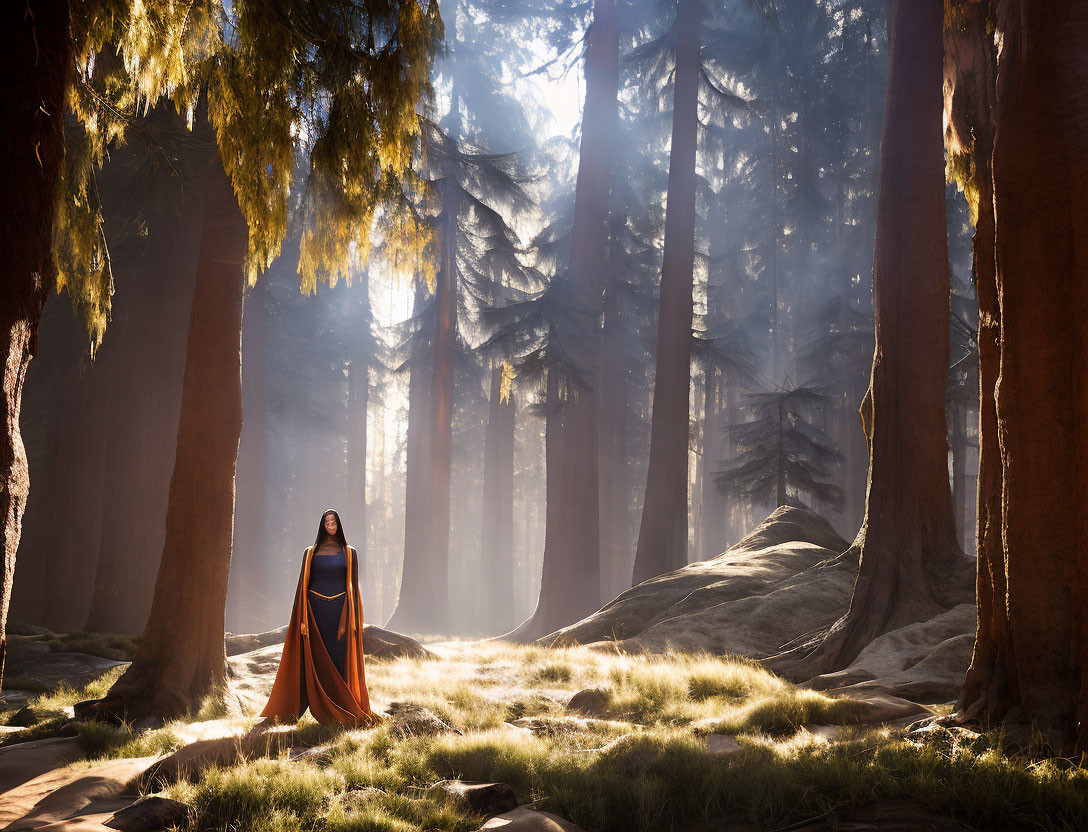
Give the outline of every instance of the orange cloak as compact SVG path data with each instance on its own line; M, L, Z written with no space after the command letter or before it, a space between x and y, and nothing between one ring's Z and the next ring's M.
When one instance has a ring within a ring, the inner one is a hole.
M382 719L371 711L365 678L362 633L363 610L358 580L357 553L350 545L347 549L347 577L346 597L339 630L346 643L344 676L338 672L323 643L308 602L308 588L313 547L306 550L278 671L269 699L261 715L285 721L297 721L304 709L301 695L304 687L309 710L321 724L339 723L351 727L369 727Z

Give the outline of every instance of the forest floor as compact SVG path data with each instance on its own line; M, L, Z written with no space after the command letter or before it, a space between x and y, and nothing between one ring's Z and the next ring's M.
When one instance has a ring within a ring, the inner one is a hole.
M435 658L368 659L367 672L374 710L388 714L383 725L367 731L329 731L306 717L297 725L269 730L213 701L191 717L148 731L72 720L69 708L77 700L103 694L123 664L79 687L62 686L7 709L0 724L19 714L0 740L0 828L104 831L115 811L151 793L187 804L169 822L187 830L319 830L323 832L481 829L622 830L1013 829L1088 829L1088 770L1077 761L1052 758L1026 740L1014 749L1006 737L935 724L930 710L888 696L850 699L794 687L746 659L689 654L633 655L585 647L549 648L492 642L427 643ZM230 659L241 698L261 700L274 677L278 647L268 646ZM477 794L438 784L450 780L506 784Z

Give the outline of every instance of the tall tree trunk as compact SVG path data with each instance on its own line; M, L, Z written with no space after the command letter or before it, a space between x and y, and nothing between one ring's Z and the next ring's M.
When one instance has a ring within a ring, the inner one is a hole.
M368 442L367 423L370 413L370 363L373 358L370 354L370 274L364 270L360 284L352 288L360 296L354 305L361 311L360 320L367 322L368 331L362 347L357 348L348 366L347 447L347 472L348 520L351 533L351 545L355 546L359 556L359 579L365 613L373 596L371 584L373 570L367 568L370 562L368 545L370 529L367 513L367 474Z
M55 614L46 601L57 575L66 573L58 570L56 543L58 515L70 521L70 514L59 510L64 478L72 475L59 453L67 416L78 388L77 375L82 353L86 353L86 331L82 323L76 321L68 298L53 294L45 303L39 329L39 344L44 346L30 365L24 387L20 421L33 488L28 495L19 547L9 615L13 619L41 626Z
M149 612L165 531L165 520L172 465L175 456L188 323L201 229L199 210L190 210L177 180L155 191L160 199L165 192L171 207L146 212L149 226L148 245L114 260L119 272L118 285L124 291L114 314L115 336L104 359L111 362L110 414L105 453L110 465L110 481L104 492L95 589L85 629L98 632L141 633Z
M502 364L492 367L484 456L483 517L481 533L481 565L479 590L487 612L484 620L478 622L486 631L505 632L514 625L513 578L514 535L513 528L513 489L515 406L512 393L506 402L501 401Z
M996 385L996 433L1000 438L1000 526L991 535L979 529L979 623L975 653L960 703L961 710L992 722L1033 723L1063 755L1088 751L1088 507L1088 480L1081 463L1088 451L1088 334L1078 316L1088 300L1085 277L1088 272L1088 118L1088 68L1082 44L1088 33L1088 8L1044 0L1031 3L1006 1L998 5L998 30L1002 43L997 84L993 168L997 301L1000 313L999 374ZM991 434L983 416L982 452L987 465L994 459L987 449Z
M410 368L408 414L406 441L404 523L404 555L400 588L397 606L386 626L406 629L414 624L405 618L403 626L396 619L398 612L404 617L407 611L401 611L400 603L411 599L413 603L422 603L413 597L427 591L421 582L427 578L421 573L429 568L429 525L421 520L429 515L430 492L428 487L431 459L431 437L428 430L433 369L429 360L419 356L413 356ZM414 315L420 315L428 304L425 287L421 279L417 279L414 303Z
M601 587L601 603L608 602L630 586L631 555L625 523L626 481L627 380L623 361L624 341L627 336L619 308L621 285L620 275L616 267L610 263L608 268L601 350L599 460Z
M583 327L591 335L590 344L580 347L576 342L566 345L594 389L578 392L564 407L563 465L553 466L553 453L548 450L548 499L541 590L534 616L509 636L532 641L595 611L600 606L600 535L598 451L598 396L596 390L599 361L599 321L607 247L608 196L616 142L619 45L619 20L617 0L596 0L586 59L586 88L571 244L571 281ZM557 468L562 471L562 484L553 481Z
M953 470L952 479L952 494L958 545L965 552L968 548L966 541L966 469L967 441L965 419L965 409L961 402L953 401L950 410L952 425L951 437Z
M234 518L235 471L242 421L241 370L241 327L247 230L230 181L216 152L207 167L201 244L189 328L175 466L170 485L165 541L148 623L141 638L135 660L109 693L127 719L174 717L191 710L225 680L224 617Z
M456 207L445 204L437 222L440 241L440 263L436 278L431 349L432 361L428 416L422 429L428 433L429 454L423 470L427 503L425 513L413 513L406 505L406 547L400 597L389 626L406 632L445 633L449 626L449 572L450 490L452 467L452 411L454 354L456 349ZM417 560L409 561L407 528L411 524L421 525L421 548L412 551Z
M658 319L656 372L654 386L649 463L646 492L634 564L633 583L637 584L687 563L688 510L687 493L690 375L695 217L695 171L698 122L699 30L702 14L702 0L682 0L678 7L675 29L675 71L672 132L663 260Z
M0 679L2 683L7 641L7 621L17 552L29 486L28 466L19 426L23 386L29 363L37 348L37 332L47 292L53 281L52 241L58 182L64 157L63 115L71 70L68 0L27 0L23 3L6 4L1 22L7 37L2 59L5 82L0 97L0 110L7 135L1 159L7 175L7 194L0 209L0 237L4 242L8 275L0 288L0 331L5 334L2 344L3 377L0 392L5 416L0 448L0 549L3 553L3 570L0 576Z
M714 483L714 474L721 457L721 425L719 409L719 394L716 368L709 364L704 371L704 387L703 452L704 465L701 500L702 506L702 550L696 553L699 558L712 556L722 551L722 534L724 507L719 493Z
M949 274L945 217L944 160L942 136L942 37L943 3L939 0L892 0L890 23L890 66L881 154L874 278L876 345L868 398L871 404L869 481L865 520L850 551L859 557L859 571L848 611L815 646L810 644L770 660L767 665L800 679L848 666L864 646L883 633L933 616L971 598L969 563L957 545L948 476L945 389L949 350Z
M228 627L241 632L263 631L275 626L273 615L276 608L277 584L267 543L268 463L266 382L268 325L268 283L262 280L248 291L244 300L245 315L242 336L243 425L239 446L235 524L228 595ZM293 244L283 256L298 252Z

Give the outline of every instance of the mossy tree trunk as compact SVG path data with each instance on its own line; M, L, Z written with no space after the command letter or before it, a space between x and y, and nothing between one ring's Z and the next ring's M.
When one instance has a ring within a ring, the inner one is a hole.
M54 280L52 245L58 182L64 157L63 115L71 70L71 43L69 33L69 8L67 0L26 0L20 3L6 3L0 21L5 37L2 61L4 82L0 105L6 137L1 156L7 180L6 196L0 209L0 239L4 244L7 274L0 287L0 330L3 334L0 356L3 367L0 397L4 418L0 449L0 550L3 554L3 569L0 575L0 679L2 683L7 640L7 619L23 516L30 486L28 466L20 430L22 394L27 369L37 347L37 332L46 296Z
M236 464L242 421L241 370L241 327L247 230L230 181L216 152L206 171L200 251L189 326L175 464L169 492L164 546L148 623L142 635L134 662L112 688L107 699L117 701L127 720L174 717L193 710L225 680L224 617L233 530Z

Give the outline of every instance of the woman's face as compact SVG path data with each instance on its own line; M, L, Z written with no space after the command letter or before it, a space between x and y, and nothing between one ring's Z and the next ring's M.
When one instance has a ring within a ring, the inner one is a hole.
M335 536L338 530L336 516L332 513L328 513L324 519L324 527L329 536Z

